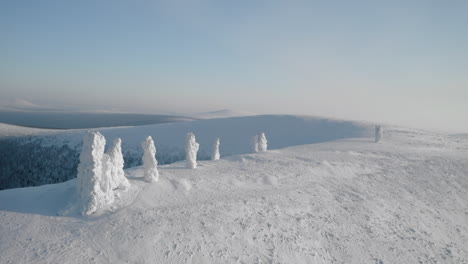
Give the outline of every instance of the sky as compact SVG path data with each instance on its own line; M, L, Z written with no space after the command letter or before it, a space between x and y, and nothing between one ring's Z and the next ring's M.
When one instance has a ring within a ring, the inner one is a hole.
M18 101L54 108L154 113L193 113L223 109L262 114L301 114L396 124L455 133L468 132L468 1L398 1L371 0L367 1L275 1L170 0L164 1L138 0L82 0L78 1L56 0L0 0L0 105Z

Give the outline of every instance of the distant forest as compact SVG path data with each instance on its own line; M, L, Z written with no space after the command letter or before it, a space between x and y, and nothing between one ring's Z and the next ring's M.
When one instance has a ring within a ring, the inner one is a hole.
M80 149L72 148L65 144L60 146L43 144L40 137L28 136L30 137L8 138L0 139L0 190L57 183L67 181L76 177L79 160ZM185 159L185 154L183 149L174 149L164 155L157 153L157 159L159 164L168 164ZM142 149L124 151L125 168L135 167L141 165ZM210 159L208 153L200 152L198 156L200 160Z

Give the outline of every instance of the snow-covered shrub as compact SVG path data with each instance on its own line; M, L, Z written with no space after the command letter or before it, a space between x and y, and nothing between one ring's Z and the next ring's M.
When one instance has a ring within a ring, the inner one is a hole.
M108 166L111 166L109 157L104 154L104 150L106 141L104 137L98 132L92 132L90 131L83 136L83 147L80 156L80 162L78 166L77 187L78 196L82 214L88 215L93 213L98 209L108 204L113 198L111 198L112 189L107 187L110 185L109 178L109 174L107 174ZM104 182L103 179L103 171L104 173Z
M218 160L220 159L220 155L219 151L220 141L219 136L215 141L213 145L213 151L211 156L211 160Z
M199 149L199 145L196 141L195 135L192 133L188 133L186 137L186 153L187 167L193 169L197 168L197 153Z
M263 133L263 132L259 134L258 139L258 151L261 152L267 151L267 142L268 142L266 138L265 133Z
M151 136L148 136L145 141L142 142L142 147L144 151L143 158L144 177L146 182L157 182L159 179L159 173L157 169L157 165L158 163L155 157L156 153L156 148L154 144L154 142Z
M113 143L112 147L108 150L107 154L109 155L112 164L111 173L112 178L111 183L111 188L116 189L118 188L124 190L128 189L131 185L125 176L124 169L124 160L122 152L121 143L121 138L116 138Z
M259 146L258 141L259 143L259 139L258 135L254 135L256 136L253 136L251 140L252 152L254 153L258 153L259 151Z
M383 137L383 130L382 126L378 125L376 125L375 128L375 142L377 143L381 141Z

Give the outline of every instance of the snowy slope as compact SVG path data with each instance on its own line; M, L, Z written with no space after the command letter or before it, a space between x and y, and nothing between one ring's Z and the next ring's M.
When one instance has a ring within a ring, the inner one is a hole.
M200 150L197 156L201 159L209 159L215 138L220 137L221 143L220 150L221 156L251 153L251 137L261 132L265 132L269 141L269 148L274 149L297 145L328 141L349 137L359 137L368 136L372 133L371 126L362 123L309 117L278 115L256 116L225 118L132 127L118 127L93 129L101 132L106 138L107 142L111 142L117 137L122 138L122 147L127 167L140 165L142 153L141 142L148 136L152 136L156 144L159 164L166 164L185 159L184 148L186 133L193 132L200 144ZM0 189L5 189L63 182L76 176L77 157L81 148L83 135L87 130L64 130L52 133L33 135L15 140L0 141L0 167L4 168L0 173Z
M250 143L251 137L261 132L265 132L269 141L269 147L274 149L297 145L328 141L349 137L359 137L371 135L370 125L347 121L325 119L321 118L281 115L264 115L260 116L237 117L202 120L165 124L131 127L125 127L94 129L99 131L109 140L118 137L122 138L124 152L128 151L141 154L141 142L148 136L152 136L161 155L183 155L186 133L193 132L196 136L197 140L200 144L199 156L208 158L215 138L220 136L221 142L220 152L222 156L249 153L251 149ZM81 143L82 137L85 130L79 130L59 133L43 140L51 144L67 144L78 147Z
M18 137L35 135L35 136L48 134L55 133L59 132L59 130L46 129L32 128L13 125L2 123L0 123L0 139L10 137Z
M196 170L185 169L183 161L160 167L161 181L150 185L142 180L142 169L138 167L125 171L132 184L130 192L121 193L115 205L90 217L82 217L67 209L67 203L73 203L74 180L55 185L0 191L0 263L468 263L468 140L408 129L386 128L385 137L382 143L373 143L373 138L350 138L331 142L285 148L257 154L247 154L228 157L217 161L202 161Z

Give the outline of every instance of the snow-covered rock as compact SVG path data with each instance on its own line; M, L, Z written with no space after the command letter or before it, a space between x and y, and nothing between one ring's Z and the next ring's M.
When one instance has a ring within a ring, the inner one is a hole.
M159 179L159 173L157 167L158 162L157 161L155 157L156 155L156 148L153 140L151 136L148 136L144 142L142 142L142 147L144 151L143 158L144 178L146 182L157 182Z
M186 136L186 157L187 167L193 169L197 168L197 153L199 149L199 145L196 141L195 135L192 133L188 133Z

